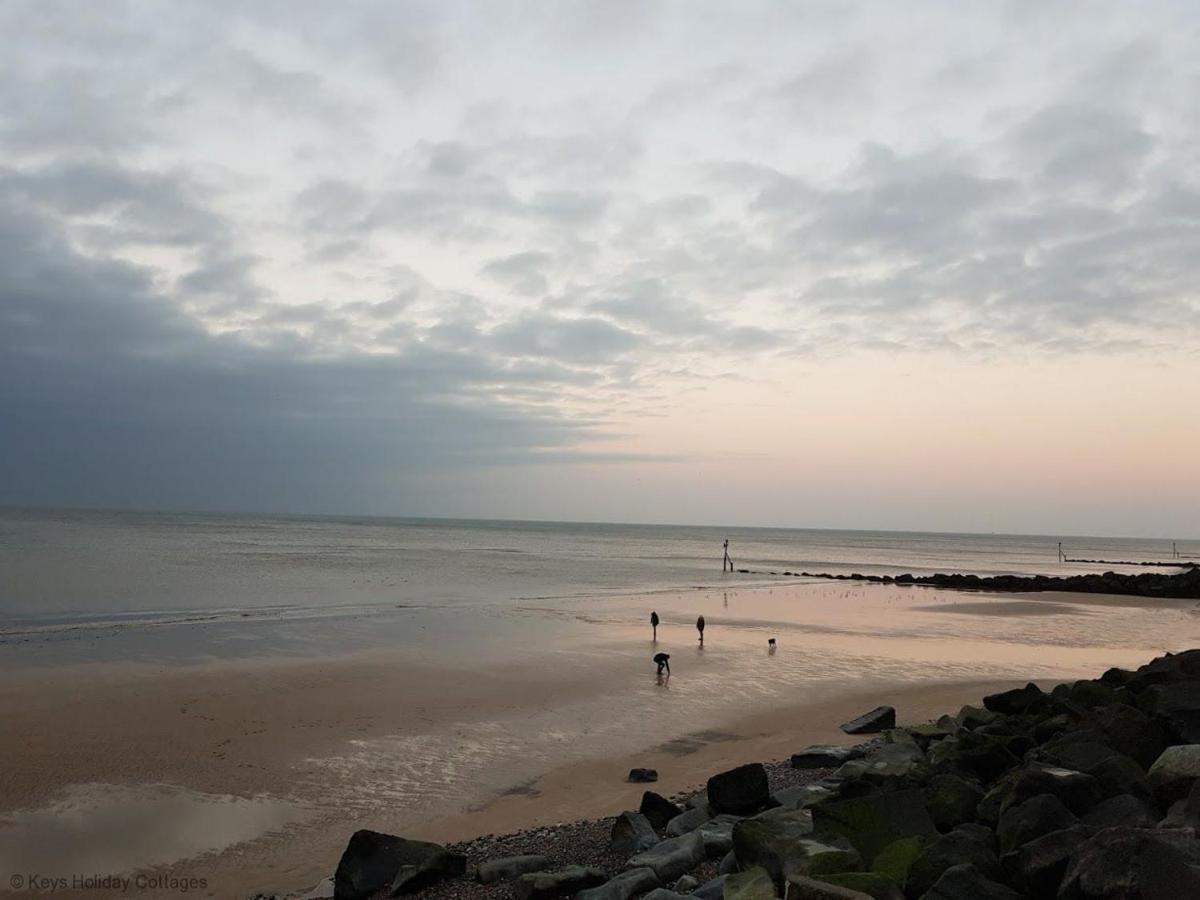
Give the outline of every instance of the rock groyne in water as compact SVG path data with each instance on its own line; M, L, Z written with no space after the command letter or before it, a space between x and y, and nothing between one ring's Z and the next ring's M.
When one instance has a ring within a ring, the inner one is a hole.
M924 585L951 589L1002 592L1035 592L1054 591L1092 593L1178 599L1200 599L1200 567L1192 564L1184 572L1170 574L1156 573L1125 574L1113 572L1067 576L1019 576L1015 575L981 576L970 574L938 574L923 576L908 574L892 575L835 574L802 572L781 574L833 580L905 585ZM769 574L751 572L747 569L738 571L749 574Z

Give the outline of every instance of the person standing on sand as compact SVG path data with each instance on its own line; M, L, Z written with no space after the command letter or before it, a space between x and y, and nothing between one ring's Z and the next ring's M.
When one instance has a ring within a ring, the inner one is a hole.
M669 662L670 656L669 654L660 652L653 657L653 661L657 664L657 675L662 676L665 667L666 672L669 678L670 670Z
M704 616L700 615L697 620L696 624L699 634L699 640L702 645L704 640L705 621Z
M732 561L728 551L729 541L726 537L724 544L723 572L725 572L727 567L731 574L734 570Z
M656 642L656 633L660 620L656 611L652 611L650 618L650 620L652 627L652 633L653 635L652 640Z

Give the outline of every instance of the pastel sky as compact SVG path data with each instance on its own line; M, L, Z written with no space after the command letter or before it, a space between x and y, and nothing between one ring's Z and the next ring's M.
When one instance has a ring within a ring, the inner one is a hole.
M23 504L1200 537L1200 8L1193 2L729 2L601 0L542 2L6 2L0 5L0 503Z

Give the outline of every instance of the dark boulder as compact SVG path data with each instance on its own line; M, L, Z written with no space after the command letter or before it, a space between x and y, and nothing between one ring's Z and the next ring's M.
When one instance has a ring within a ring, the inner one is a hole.
M1051 832L1069 827L1077 822L1076 816L1054 795L1042 794L1031 798L1004 811L1001 816L997 828L997 835L1002 853L1007 853L1028 842Z
M960 740L951 764L960 771L978 778L985 784L990 784L1002 775L1019 764L1019 758L1007 747L1008 739L1004 737L984 734L976 731Z
M948 868L936 883L923 895L922 900L1022 900L1021 895L1010 888L987 877L972 865L965 864Z
M618 874L601 885L583 890L576 894L574 900L629 900L634 896L659 888L659 880L654 871L648 868L634 868Z
M889 706L880 706L840 726L841 730L848 734L857 734L878 733L896 727L896 712L894 708Z
M655 829L664 829L670 820L682 813L682 809L664 797L652 791L645 791L638 811L647 818Z
M699 834L693 832L682 836L666 840L632 858L628 864L630 868L648 867L652 869L662 883L671 882L692 870L705 859L704 841Z
M984 697L983 702L986 709L990 711L1006 715L1012 715L1024 713L1045 701L1046 695L1035 683L1028 683L1025 687L1002 692Z
M1081 818L1082 823L1097 829L1117 826L1144 827L1152 827L1159 819L1157 812L1145 799L1129 794L1121 794L1109 798L1096 805Z
M866 755L866 750L860 745L847 746L827 745L815 745L807 748L791 756L791 764L793 768L802 769L829 768L836 768L848 761L861 758Z
M603 870L598 868L578 866L570 866L560 870L529 873L520 876L513 884L513 895L519 900L550 900L561 897L570 897L582 891L605 884L606 876Z
M610 848L613 853L620 855L634 855L654 846L660 841L654 828L647 817L637 812L626 811L617 817L611 831Z
M1079 846L1096 833L1096 829L1077 824L1064 829L1048 833L1027 843L1003 857L1002 866L1009 875L1012 882L1021 888L1024 893L1035 900L1054 900L1071 856Z
M649 783L658 781L658 773L656 769L648 768L632 768L628 775L628 781L636 783Z
M1123 704L1114 704L1097 712L1092 723L1105 735L1107 744L1115 750L1132 758L1144 768L1149 768L1171 741L1171 737L1166 726L1137 709Z
M1048 794L1055 796L1076 815L1080 815L1095 806L1103 797L1101 786L1095 778L1088 774L1058 767L1032 764L1020 771L1001 807L1001 814L1011 807L1019 804L1037 795Z
M1151 767L1147 776L1161 808L1168 808L1177 801L1187 796L1196 780L1200 778L1200 744L1191 744L1168 747Z
M878 793L852 799L824 802L812 808L814 833L821 836L832 834L844 836L861 855L865 863L870 864L879 852L897 840L908 837L936 838L938 833L926 809L923 791L916 789Z
M1103 830L1080 845L1072 855L1059 890L1060 900L1178 900L1200 897L1200 876L1189 864L1189 859L1168 839L1153 830L1118 827Z
M365 900L383 890L394 896L418 891L448 877L457 877L465 874L466 858L433 843L412 840L369 830L361 830L354 833L341 857L334 876L335 900Z
M1144 691L1139 700L1140 708L1165 724L1177 742L1192 744L1200 743L1200 681L1185 681L1176 683L1153 686Z
M971 864L979 871L990 877L998 876L999 868L994 836L985 828L964 827L955 829L929 843L908 870L905 891L912 897L920 897L932 887L949 868L964 864Z
M497 858L490 859L480 864L476 872L476 878L481 883L488 884L500 881L507 881L527 873L546 869L550 863L549 859L544 855L536 854Z
M926 807L931 819L939 830L945 831L961 823L975 820L978 804L984 798L984 791L977 782L952 774L939 774L929 779L924 788Z
M750 763L708 778L707 793L709 805L713 813L749 814L758 811L768 804L770 797L768 781L765 769L760 763Z

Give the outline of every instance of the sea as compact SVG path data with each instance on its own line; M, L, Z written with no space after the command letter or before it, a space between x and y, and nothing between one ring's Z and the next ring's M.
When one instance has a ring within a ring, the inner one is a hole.
M613 598L652 597L657 593L759 586L797 578L793 573L874 574L961 572L989 575L1071 574L1095 571L1148 571L1128 564L1200 556L1200 542L1054 535L969 534L594 523L28 509L0 509L0 667L114 659L188 663L213 658L271 653L317 655L403 641L420 614L422 641L457 641L512 607L601 611ZM735 567L749 572L722 572L722 546L727 539ZM1058 562L1059 541L1068 557L1109 563Z

